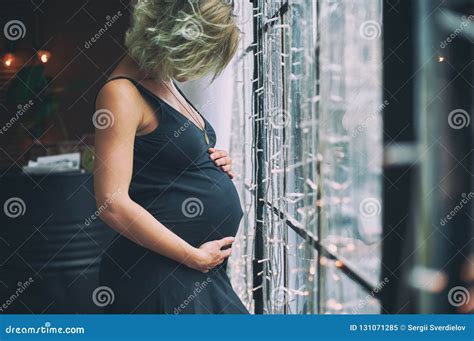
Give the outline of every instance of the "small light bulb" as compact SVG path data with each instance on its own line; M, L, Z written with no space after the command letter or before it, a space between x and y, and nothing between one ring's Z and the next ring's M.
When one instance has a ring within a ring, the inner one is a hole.
M41 62L45 64L49 62L51 55L51 53L50 52L45 50L40 50L42 51L38 51L38 57Z
M439 56L438 58L438 62L441 63L445 61L445 58L443 56Z
M2 61L5 66L8 67L12 66L14 61L14 57L13 54L9 53L3 56Z

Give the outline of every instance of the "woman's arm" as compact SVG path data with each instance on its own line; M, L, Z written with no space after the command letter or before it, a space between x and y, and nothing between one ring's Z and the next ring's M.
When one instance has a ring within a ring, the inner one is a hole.
M128 194L133 168L133 146L136 133L142 125L143 119L143 113L147 108L136 88L126 80L119 80L106 84L97 97L95 124L96 128L95 149L94 184L96 200L101 219L116 231L139 245L200 271L205 272L223 262L231 254L231 249L221 250L224 246L230 246L235 239L231 237L203 244L199 249L192 246L172 232L158 221L146 210L131 199Z

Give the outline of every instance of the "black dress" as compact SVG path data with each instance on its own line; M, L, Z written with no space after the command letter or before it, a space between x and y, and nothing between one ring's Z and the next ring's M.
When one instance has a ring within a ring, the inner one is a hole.
M197 247L206 242L236 235L243 214L236 188L226 173L216 166L210 158L207 150L215 145L216 135L211 125L203 117L210 144L206 143L202 131L192 122L135 80L126 78L133 83L144 97L157 108L159 115L159 127L150 133L135 138L133 172L129 193L132 199L146 209L160 222L190 244ZM247 310L233 289L226 272L227 261L207 273L202 273L140 246L119 235L103 255L100 270L101 286L110 287L114 301L105 307L106 312L113 313L201 314L248 314Z

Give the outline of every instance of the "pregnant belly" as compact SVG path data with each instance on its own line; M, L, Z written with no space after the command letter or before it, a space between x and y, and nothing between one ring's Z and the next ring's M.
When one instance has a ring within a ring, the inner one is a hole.
M205 173L200 172L196 174L186 176L160 192L159 196L148 210L164 225L193 246L198 246L205 242L236 235L243 214L237 191L232 181L218 169L217 172Z

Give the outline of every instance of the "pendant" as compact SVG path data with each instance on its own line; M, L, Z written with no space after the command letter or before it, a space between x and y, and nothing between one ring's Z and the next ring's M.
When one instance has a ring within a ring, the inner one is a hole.
M207 132L204 132L204 135L205 141L207 144L208 146L210 142L209 139Z

